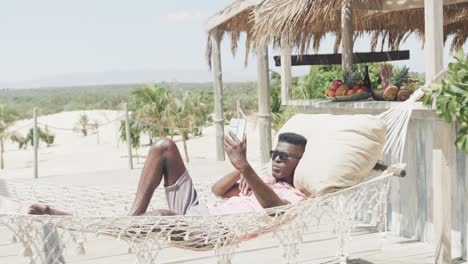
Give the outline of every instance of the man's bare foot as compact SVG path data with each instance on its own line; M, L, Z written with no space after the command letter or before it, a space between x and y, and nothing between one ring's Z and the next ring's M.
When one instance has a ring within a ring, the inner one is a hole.
M28 214L39 215L70 215L69 213L65 212L55 209L52 208L47 205L41 204L34 204L29 207L27 212Z
M27 212L28 214L39 215L46 215L51 214L51 210L49 206L42 204L34 204L29 207Z

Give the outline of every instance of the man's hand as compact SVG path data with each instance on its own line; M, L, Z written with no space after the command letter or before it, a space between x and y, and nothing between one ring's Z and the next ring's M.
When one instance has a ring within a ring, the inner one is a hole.
M253 192L252 191L250 187L247 182L242 175L241 175L239 183L239 189L241 194L245 195L249 195Z
M248 165L248 163L246 157L246 142L245 140L242 144L237 137L230 131L228 131L229 135L224 137L224 147L227 154L232 164L237 170L241 171L244 167ZM245 134L244 136L244 141L245 139Z

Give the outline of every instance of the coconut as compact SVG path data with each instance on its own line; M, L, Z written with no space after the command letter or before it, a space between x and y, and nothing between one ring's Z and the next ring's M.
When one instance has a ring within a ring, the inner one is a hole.
M383 89L373 89L371 93L373 99L377 101L381 101L384 100L383 95Z
M384 100L389 101L394 101L398 98L397 97L399 91L398 87L394 85L390 85L385 89L383 94Z
M410 92L408 89L402 89L398 92L397 97L399 101L405 101L409 98L411 93Z

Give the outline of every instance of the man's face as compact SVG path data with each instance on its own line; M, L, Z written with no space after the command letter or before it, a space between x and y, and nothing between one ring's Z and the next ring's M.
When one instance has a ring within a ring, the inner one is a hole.
M304 152L304 148L302 146L291 144L284 142L278 142L278 143L274 151L275 151L272 157L272 175L276 180L292 177L293 173L299 162Z

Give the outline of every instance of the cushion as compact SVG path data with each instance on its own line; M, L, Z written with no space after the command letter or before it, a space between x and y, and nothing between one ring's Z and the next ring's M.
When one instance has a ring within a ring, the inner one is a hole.
M379 159L386 139L386 125L383 121L372 115L341 115L319 114L298 114L292 117L277 133L292 132L300 134L307 138L308 142L303 157L296 168L294 182L295 187L308 196L319 196L358 184L367 177Z

